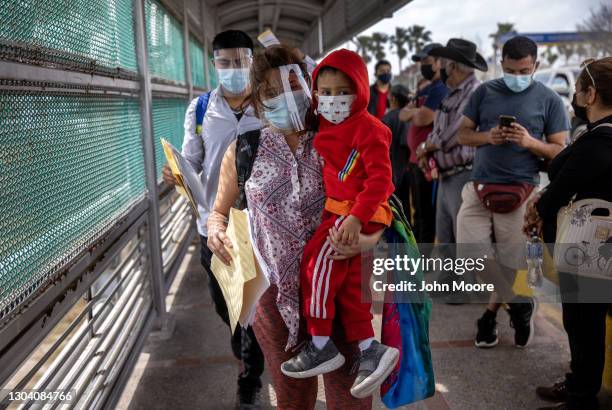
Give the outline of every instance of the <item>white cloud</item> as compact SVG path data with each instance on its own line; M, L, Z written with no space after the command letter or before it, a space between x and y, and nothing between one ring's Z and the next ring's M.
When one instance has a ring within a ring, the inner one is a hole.
M573 31L578 23L582 22L589 14L591 9L598 6L602 0L558 0L554 1L538 0L415 0L396 12L392 18L382 20L362 33L368 35L375 31L384 32L391 35L397 26L407 27L416 24L424 26L432 32L433 41L445 44L451 37L461 37L475 42L479 46L479 50L486 58L492 54L490 34L496 31L498 22L512 22L519 32L542 32ZM388 50L387 55L397 72L398 61L394 52ZM368 67L372 72L374 62Z

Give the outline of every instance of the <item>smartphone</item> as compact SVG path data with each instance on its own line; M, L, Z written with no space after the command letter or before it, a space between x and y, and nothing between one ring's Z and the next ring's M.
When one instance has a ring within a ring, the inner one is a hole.
M512 122L516 122L516 118L515 116L505 115L500 115L498 118L498 124L500 128L503 127L511 127Z

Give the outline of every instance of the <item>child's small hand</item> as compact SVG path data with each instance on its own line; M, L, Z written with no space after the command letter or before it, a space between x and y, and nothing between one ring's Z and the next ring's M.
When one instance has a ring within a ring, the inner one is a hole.
M344 245L357 245L359 241L359 235L361 231L362 225L359 219L353 215L349 215L341 224L338 230L337 235Z
M330 240L331 241L334 243L340 243L341 241L341 237L338 233L338 229L336 226L332 226L328 231Z

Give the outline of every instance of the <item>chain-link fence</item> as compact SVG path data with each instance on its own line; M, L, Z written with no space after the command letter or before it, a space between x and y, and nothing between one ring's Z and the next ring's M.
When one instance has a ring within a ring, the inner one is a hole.
M190 36L189 44L190 60L191 64L192 80L194 87L205 88L206 86L205 71L205 65L203 48L199 42L192 36Z
M209 81L202 38L207 38L200 21L196 29L184 20L186 3L169 0L0 0L0 385L0 408L6 405L4 391L32 386L43 389L79 385L75 400L66 408L103 408L120 376L152 322L156 311L160 324L165 314L165 292L195 232L188 204L161 183L161 170L166 161L159 140L165 138L178 148L182 146L184 116L193 88L204 89ZM53 344L44 354L37 354L43 341Z
M19 80L20 70L15 68L13 78L0 78L0 184L3 192L0 201L0 319L51 279L55 271L90 245L139 199L145 194L141 101L138 97L138 72L133 0L86 1L82 0L0 0L0 64L25 64L31 67L42 66L66 71L66 79L71 71L84 71L104 77L122 78L135 82L130 94L100 88L94 93L88 85L51 84L43 78L38 81ZM143 0L145 33L149 70L155 81L169 80L181 84L186 84L183 25L156 0ZM188 100L187 86L181 98L163 98L163 91L157 92L152 104L153 136L155 146L156 176L159 182L164 159L159 140L162 136L178 147L182 145L184 115ZM188 36L193 86L205 88L206 78L203 45L192 35Z
M89 1L85 0L26 0L20 1L0 0L0 58L37 64L51 64L72 69L103 72L117 76L124 70L134 74L137 70L134 35L132 0Z
M149 69L152 76L161 79L170 80L181 83L185 83L185 57L183 53L183 48L184 42L183 35L183 31L179 22L162 7L159 3L154 0L145 0L145 16Z
M138 99L101 96L75 96L65 93L48 93L36 91L0 91L0 184L3 194L0 198L0 311L5 313L47 279L62 262L67 262L91 243L145 193L140 111Z
M184 117L188 102L186 99L171 98L154 98L152 106L153 120L153 132L155 136L156 174L159 181L161 178L161 170L166 161L161 144L160 138L164 138L180 150L182 144L184 133Z

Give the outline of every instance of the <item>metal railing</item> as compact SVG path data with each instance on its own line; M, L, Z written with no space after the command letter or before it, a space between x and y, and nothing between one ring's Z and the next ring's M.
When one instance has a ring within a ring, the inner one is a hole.
M102 231L75 257L53 268L55 273L35 288L0 319L0 409L9 405L7 392L28 389L70 392L70 400L64 402L24 401L21 408L110 408L117 400L149 331L170 326L165 305L165 296L185 254L196 233L194 220L187 202L159 181L156 170L155 143L162 135L155 135L152 122L152 103L154 97L191 99L193 95L189 42L191 36L203 40L204 64L206 84L210 84L208 69L208 40L204 32L196 33L190 28L187 10L175 17L182 28L186 84L150 76L148 64L144 2L150 0L131 0L133 8L134 40L138 72L100 67L93 60L66 52L0 39L0 93L21 90L43 93L61 92L76 96L112 95L121 98L139 98L145 187L143 195Z

